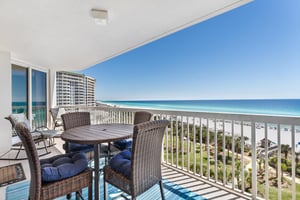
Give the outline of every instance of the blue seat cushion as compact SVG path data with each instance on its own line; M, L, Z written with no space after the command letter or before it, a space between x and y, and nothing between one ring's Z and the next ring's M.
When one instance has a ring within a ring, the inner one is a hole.
M131 151L127 150L124 150L112 157L110 161L109 160L109 164L113 170L119 173L120 173L128 179L131 179Z
M88 144L83 144L73 143L69 143L69 148L70 152L78 152L78 151L86 153L94 150L94 145ZM66 144L63 144L63 149L66 150Z
M132 139L122 139L124 140L120 140L113 142L113 144L114 146L121 150L128 149L130 149L132 146Z
M41 170L42 181L45 182L49 182L61 180L78 174L85 170L88 166L88 161L85 154L82 152L73 152L75 153L71 153L54 156L46 159L42 159L40 160Z

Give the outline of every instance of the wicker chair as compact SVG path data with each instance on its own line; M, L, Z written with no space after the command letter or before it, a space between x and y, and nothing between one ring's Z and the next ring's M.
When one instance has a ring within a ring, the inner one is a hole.
M148 121L152 118L152 113L145 111L136 111L134 117L134 125ZM121 140L113 142L113 146L117 148L119 150L123 150L127 148L131 148L132 140L133 139L123 139L125 140Z
M64 130L66 130L77 127L91 124L90 117L90 113L88 112L70 112L72 113L68 113L61 115L63 123ZM65 143L65 144L63 147L67 154L67 152L82 151L88 154L92 152L93 152L93 145L82 144L70 143ZM90 158L93 156L89 155L87 156Z
M63 122L64 130L66 130L77 127L91 124L90 116L90 112L70 112L72 113L68 113L61 115ZM66 152L71 152L80 151L85 152L89 160L93 160L94 145L90 144L83 144L69 143L65 143L63 147L64 148ZM108 149L108 145L107 145L102 144L101 147L100 151L101 151L100 157L103 157L107 159L109 156Z
M123 173L117 172L112 167L112 159L109 165L104 166L104 194L106 200L107 198L107 183L108 183L120 189L124 192L132 196L132 199L136 199L136 197L144 192L157 183L159 182L162 199L164 199L161 170L161 160L162 142L165 131L170 121L164 120L158 120L137 124L134 128L133 139L133 143L130 160L130 178L126 178L126 177Z
M40 161L38 157L36 148L31 135L26 127L19 123L15 127L17 133L21 139L25 148L26 153L28 157L29 164L31 176L30 185L29 199L34 200L44 200L53 199L60 196L67 195L73 192L76 192L76 199L80 198L79 197L79 193L76 191L81 191L82 188L88 187L88 199L91 200L92 198L92 171L88 168L82 172L76 175L62 180L51 182L46 183L42 181L41 168Z
M137 111L136 113L135 111L134 119L134 123L135 125L141 123L148 121L150 121L151 117L152 117L152 113L145 111Z

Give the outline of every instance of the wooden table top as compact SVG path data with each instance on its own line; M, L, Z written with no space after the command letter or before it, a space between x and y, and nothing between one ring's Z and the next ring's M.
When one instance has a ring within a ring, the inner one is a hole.
M115 141L132 137L134 125L130 124L98 124L96 125L92 125L82 126L70 129L62 133L61 136L62 139L69 142L73 142L83 144L97 144Z

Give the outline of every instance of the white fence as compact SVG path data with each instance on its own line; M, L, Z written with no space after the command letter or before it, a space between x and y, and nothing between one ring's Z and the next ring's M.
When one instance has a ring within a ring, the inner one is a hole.
M261 198L268 199L283 199L287 197L296 200L296 173L299 178L300 172L300 156L298 144L300 141L300 118L292 117L257 115L232 114L157 110L143 109L153 113L153 119L168 119L170 123L164 139L164 162L188 173L201 177L235 191L247 195L253 199ZM92 118L92 123L133 123L134 112L141 109L137 109L110 107L64 107L69 111L90 111ZM286 193L281 192L284 187Z

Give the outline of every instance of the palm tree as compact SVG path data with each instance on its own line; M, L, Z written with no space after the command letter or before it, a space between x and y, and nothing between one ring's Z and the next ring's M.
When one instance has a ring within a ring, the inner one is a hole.
M217 147L218 153L218 154L222 151L224 151L223 146L223 139L222 135L223 137L223 132L222 131L218 131L217 136L217 145L218 149Z
M218 180L222 182L223 182L223 176L224 176L223 172L223 168L221 167L222 168L218 168L218 173L217 171L218 175Z
M252 187L252 170L253 169L249 168L247 173L246 180L245 180L248 186L249 185L248 189L247 187L246 190L247 191L249 192Z
M241 188L241 184L242 184L240 179L241 171L241 161L239 160L236 161L235 170L235 174L237 181L239 190Z
M239 137L236 137L235 142L235 151L237 154L236 155L236 159L238 159L238 154L241 153L241 148L242 144L241 143L242 139L241 136L237 136Z
M258 160L259 168L260 173L262 170L262 166L264 159L259 156Z
M283 172L287 170L287 165L284 163L282 163L281 166L282 173L281 174L281 180L283 180Z
M295 157L296 166L298 166L300 161L299 156L300 156L300 152L295 152L296 158Z
M289 145L285 144L282 144L281 147L281 153L284 153L285 157L286 160L288 156L288 154L290 150L291 149Z
M229 154L231 147L231 138L233 137L229 136L225 136L225 144L227 151L227 157L229 160Z
M271 158L270 162L274 164L275 169L276 173L276 179L278 176L278 158L276 157L272 157L274 158Z

